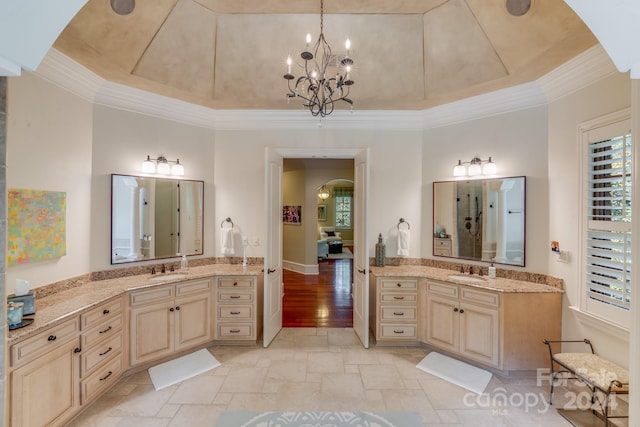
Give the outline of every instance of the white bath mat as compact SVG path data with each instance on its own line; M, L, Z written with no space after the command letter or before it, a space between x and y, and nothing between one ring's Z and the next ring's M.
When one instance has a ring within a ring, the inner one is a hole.
M417 368L475 393L480 394L482 393L491 379L492 374L487 371L436 352L430 352L417 366Z
M217 367L221 365L206 349L202 349L195 352L161 364L152 367L148 369L151 379L156 390L160 390L180 382Z

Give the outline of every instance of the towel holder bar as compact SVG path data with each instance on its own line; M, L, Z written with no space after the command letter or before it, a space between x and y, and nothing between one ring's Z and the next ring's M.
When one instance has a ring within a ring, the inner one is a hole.
M233 222L230 217L228 217L222 221L221 224L221 228L223 228L224 223L227 222L231 224L231 228L235 227L234 226Z
M404 223L405 224L407 225L407 229L410 229L410 225L404 218L400 218L399 221L398 226L397 224L398 229L400 229L400 225Z

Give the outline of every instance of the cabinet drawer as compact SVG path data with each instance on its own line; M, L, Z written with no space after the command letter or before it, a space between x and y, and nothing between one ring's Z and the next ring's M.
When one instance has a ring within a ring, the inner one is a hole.
M224 290L218 292L218 298L217 298L219 302L240 302L242 303L253 302L253 292L242 292L230 290Z
M155 287L150 289L134 291L130 293L130 305L134 306L163 301L174 298L174 285L169 285L167 286L163 286Z
M253 328L251 324L223 325L218 325L218 335L219 339L253 339Z
M248 320L252 320L252 306L243 306L225 305L221 305L218 309L218 320L228 320L237 319Z
M45 355L60 346L72 340L78 340L79 326L78 318L74 316L70 319L24 340L11 346L11 365L15 366Z
M417 293L399 293L383 292L380 299L382 303L404 303L402 302L411 303L415 303L417 300Z
M189 295L195 293L199 293L203 291L207 291L211 289L211 282L210 278L205 280L197 280L183 283L175 284L176 292L176 296L182 296Z
M416 321L417 317L417 311L415 307L381 307L381 321L399 321L403 320L410 321Z
M417 339L417 327L414 325L389 325L381 324L381 338L390 339Z
M102 363L121 351L123 346L123 337L122 333L119 333L103 343L82 351L81 356L81 377L85 376Z
M436 247L434 250L434 255L446 256L450 256L451 254L451 250L448 248L444 248Z
M119 379L123 370L123 355L122 353L106 364L92 375L81 382L81 402L84 404L92 399Z
M381 279L381 289L386 290L394 289L397 290L417 290L417 280L413 279Z
M461 300L469 302L477 303L493 307L499 307L499 295L495 293L488 292L471 289L463 287L461 290Z
M253 288L253 280L249 278L219 278L218 281L218 289L233 288L245 288L243 289Z
M452 298L458 298L458 292L459 294L458 286L454 285L450 285L442 283L432 282L428 282L428 289L429 293L432 293Z
M80 316L81 326L81 330L87 330L101 323L122 315L121 314L123 307L123 299L120 297L116 299L108 302L92 309Z
M444 248L448 250L450 249L451 245L451 240L447 239L440 239L436 238L434 241L434 248L438 249L439 248Z
M116 317L115 317L93 329L82 333L81 338L81 344L82 348L87 348L102 340L121 332L123 323L122 312Z

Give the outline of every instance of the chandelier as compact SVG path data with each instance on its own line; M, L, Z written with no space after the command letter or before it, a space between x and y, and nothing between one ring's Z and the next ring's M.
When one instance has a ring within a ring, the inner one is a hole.
M353 106L353 101L348 98L350 86L354 84L351 75L353 60L350 56L350 39L345 40L346 53L342 55L333 55L331 48L325 39L323 32L323 0L321 0L320 17L320 34L312 52L310 49L311 35L307 33L306 40L306 49L300 53L300 58L305 62L296 64L303 69L302 75L296 78L291 72L292 59L290 54L287 59L287 73L283 76L288 82L287 100L298 97L303 99L303 106L308 108L313 116L325 117L333 112L335 103L342 100Z

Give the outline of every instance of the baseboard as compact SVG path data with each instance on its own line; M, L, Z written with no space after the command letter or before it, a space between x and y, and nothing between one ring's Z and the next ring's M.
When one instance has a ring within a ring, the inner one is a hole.
M312 265L306 265L290 261L283 260L282 264L284 269L306 275L319 275L319 268L318 264Z

